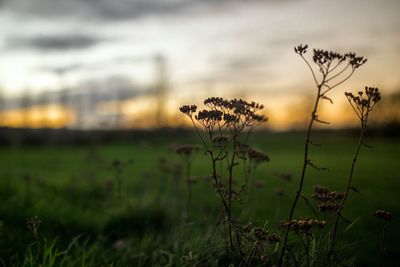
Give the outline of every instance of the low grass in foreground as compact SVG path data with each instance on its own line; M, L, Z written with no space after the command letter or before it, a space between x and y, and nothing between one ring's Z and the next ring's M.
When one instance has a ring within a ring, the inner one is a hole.
M172 148L174 143L191 142L194 135L176 135L176 139L165 140L162 136L153 139L135 140L129 143L70 147L37 147L1 148L0 154L0 263L4 266L35 266L35 258L40 258L43 266L159 266L225 265L229 260L226 254L224 240L216 224L220 213L219 203L215 199L206 156L200 152L194 155L191 171L194 182L191 186L192 194L189 209L186 208L186 181L182 159L174 153ZM385 265L392 266L396 264L399 251L397 244L400 233L398 216L400 209L398 156L400 152L400 139L390 140L367 135L366 142L374 148L360 158L354 176L354 185L360 193L351 195L343 215L345 219L355 223L350 226L343 224L338 232L338 248L349 258L354 257L361 266L376 266L379 256L381 229L380 223L372 214L375 210L384 208L393 212L394 218L387 226ZM274 133L256 132L251 138L252 146L267 152L271 161L256 168L254 183L244 216L260 226L266 225L279 231L279 222L287 217L294 196L302 162L302 149L304 133ZM345 189L356 135L333 132L315 132L313 141L323 143L323 147L313 148L310 154L317 160L319 166L327 167L329 171L310 170L304 185L304 196L311 196L314 185L320 184L339 191ZM40 220L36 237L27 227L26 220L36 215ZM299 201L298 213L304 216L311 213L304 201ZM120 170L117 177L115 170L116 165ZM121 194L117 193L121 182Z

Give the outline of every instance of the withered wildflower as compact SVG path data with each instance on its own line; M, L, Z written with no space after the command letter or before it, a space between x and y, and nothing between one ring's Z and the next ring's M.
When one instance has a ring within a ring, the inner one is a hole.
M349 62L353 69L357 69L358 68L367 62L367 59L361 56L356 56L356 54L354 53L349 53L345 55L351 60Z
M287 227L293 231L297 233L303 233L308 234L314 229L319 229L323 228L326 224L326 221L322 220L313 219L307 218L301 218L297 220L293 219L288 222L283 223L282 226Z
M320 212L337 212L340 208L341 210L341 205L336 203L322 203L321 205L320 203L318 207Z
M186 157L187 157L191 156L193 152L200 150L201 147L199 145L185 144L175 145L175 152L179 155Z
M386 224L390 221L391 221L393 216L392 213L385 210L376 210L373 214L374 216L382 221L382 234L380 248L380 253L378 262L378 266L383 266L383 262L385 251L385 244L386 228Z
M180 111L189 117L206 151L210 158L212 166L212 172L211 176L219 199L221 201L228 229L228 239L231 252L236 248L240 250L240 239L234 244L232 229L232 201L241 199L240 194L244 192L243 188L236 189L233 180L233 173L234 167L238 165L237 157L245 161L249 159L247 141L250 134L254 127L258 124L267 121L266 117L258 112L265 107L257 102L249 102L242 99L235 99L229 100L219 97L211 97L204 100L205 109L198 111L196 106L192 105L181 106ZM258 162L265 161L269 158L262 153L252 152L252 160ZM227 174L223 172L223 164L226 164ZM196 126L200 124L204 131L202 131ZM227 175L226 179L223 179L222 175ZM219 163L219 172L217 169L217 163Z
M380 219L385 222L390 221L391 221L393 216L392 217L392 213L385 210L378 210L374 212L373 215L379 219Z
M198 112L198 115L195 116L196 119L204 125L205 125L210 122L222 121L223 116L223 112L218 110L203 110Z
M39 217L35 215L35 216L28 218L26 221L27 228L31 231L34 237L36 246L36 261L39 262L40 260L41 246L41 242L39 236L39 228L42 222L41 221Z
M263 152L262 151L251 148L247 151L250 161L251 161L258 164L259 163L263 162L267 161L266 162L270 161L270 158Z
M299 44L301 45L296 46L294 49L295 53L300 54L298 55L302 55L306 53L308 48L308 47L307 43L306 45Z
M315 199L320 202L332 202L340 200L344 197L344 193L342 192L331 191L325 187L317 185L317 186L314 187L314 194L311 196Z
M114 178L117 180L117 184L118 198L121 199L122 193L122 174L125 168L130 165L133 164L133 160L122 161L117 159L116 159L112 161L111 165L111 169L113 173Z
M350 92L345 92L345 95L360 121L361 121L362 125L366 125L367 123L369 113L373 110L374 106L381 100L381 95L378 88L370 87L365 87L364 92L360 91L355 95Z
M28 218L26 221L27 228L33 233L36 238L38 234L38 230L41 224L41 221L38 216L35 215L35 216Z
M260 264L270 266L271 261L270 261L273 257L274 250L277 244L280 240L280 237L276 234L267 230L263 227L255 226L251 222L244 225L238 225L238 232L240 237L243 241L243 255L250 255L245 261L247 264L243 266L251 266L255 265L257 266Z
M195 105L185 105L179 108L181 112L188 115L188 116L192 116L192 114L196 112L197 108L197 106Z
M191 184L195 182L195 179L191 177L191 164L193 153L201 149L201 146L197 145L189 144L181 144L175 146L175 152L182 157L183 160L186 166L186 180L187 194L186 209L186 213L183 217L187 218L189 211L192 195L192 191Z
M320 49L312 49L312 61L309 61L306 57L308 50L308 45L299 45L294 48L295 53L299 55L306 64L312 75L316 88L316 97L308 125L304 147L304 156L303 165L296 194L289 213L288 221L292 220L299 200L302 193L306 172L308 166L312 167L318 170L322 170L327 169L319 167L310 160L309 155L309 144L316 145L311 138L311 133L315 123L330 124L319 117L318 111L319 105L322 100L326 100L333 104L333 100L327 95L330 91L347 81L359 67L366 63L367 59L363 57L358 56L354 53L349 53L343 54L331 51ZM289 226L286 230L282 244L280 257L278 266L281 267L283 262L285 252L289 233Z
M328 254L328 258L330 259L334 249L339 221L341 217L341 213L348 196L351 189L355 190L354 189L352 181L355 167L361 147L366 144L364 142L364 137L367 126L369 114L380 100L381 96L378 88L372 87L365 87L364 92L360 91L355 95L350 92L346 92L345 95L360 121L361 125L360 134L353 158L348 179L347 187L344 195L341 201L340 206L336 213L335 221L332 232L332 242Z

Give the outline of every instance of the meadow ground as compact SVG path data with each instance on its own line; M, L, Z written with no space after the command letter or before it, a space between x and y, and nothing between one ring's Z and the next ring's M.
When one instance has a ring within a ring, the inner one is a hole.
M219 206L209 179L210 171L208 159L201 151L194 158L192 173L197 179L193 186L193 196L188 213L188 225L182 226L181 214L185 212L186 195L183 168L180 157L175 154L170 145L180 143L196 143L197 137L192 133L137 139L127 142L73 146L57 146L1 147L0 155L0 266L22 265L27 250L35 238L26 226L26 219L35 215L40 218L39 237L47 240L47 245L55 244L55 251L59 252L58 266L109 266L188 265L210 261L209 257L217 257L212 248L223 244L222 238L213 230L219 214ZM356 222L343 233L347 225L343 222L339 237L339 248L358 261L360 266L375 266L378 258L381 234L381 224L372 214L376 209L385 209L393 212L394 218L388 225L386 263L393 267L399 253L400 176L399 171L400 139L368 136L366 142L374 148L363 148L355 172L354 185L360 193L352 192L344 211L344 218ZM304 133L277 133L259 132L252 137L250 143L268 154L271 161L259 166L255 175L256 179L244 214L235 213L238 219L249 219L259 225L269 224L274 226L287 217L297 184L302 162ZM319 166L326 167L329 171L308 170L304 196L311 196L314 184L324 185L333 190L344 191L357 137L352 134L334 131L314 133L314 142L323 143L322 147L313 147L310 156ZM295 216L304 216L311 213L302 201ZM290 182L280 178L280 174L292 174ZM118 194L118 175L121 182L121 194ZM239 164L236 183L240 183L240 168ZM209 245L209 240L218 238L222 240ZM283 190L282 197L276 194L278 188ZM117 172L116 161L122 163Z

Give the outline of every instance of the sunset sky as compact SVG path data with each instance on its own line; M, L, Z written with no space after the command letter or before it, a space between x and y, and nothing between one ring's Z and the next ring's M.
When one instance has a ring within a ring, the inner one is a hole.
M105 79L117 76L127 77L135 83L145 86L152 84L155 78L153 60L156 55L162 55L167 59L169 84L171 89L169 105L175 106L187 102L198 102L207 95L242 96L258 100L275 110L275 118L279 117L278 111L284 109L300 96L307 97L312 93L312 79L304 64L293 51L294 45L307 42L309 46L342 52L353 51L368 58L367 64L358 70L349 82L337 89L332 96L343 100L343 90L359 89L367 85L380 87L385 94L400 89L400 0L339 0L335 1L311 0L130 0L2 0L0 4L0 88L6 97L17 97L28 88L32 93L60 89L60 78L56 71L64 71L62 85L73 87L88 81Z

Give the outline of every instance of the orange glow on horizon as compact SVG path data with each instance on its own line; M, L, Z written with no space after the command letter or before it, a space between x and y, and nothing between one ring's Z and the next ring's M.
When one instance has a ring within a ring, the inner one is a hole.
M0 113L1 118L0 122L1 126L10 127L20 128L24 127L31 128L60 128L68 126L72 122L74 117L72 111L64 107L57 105L52 105L48 106L38 106L26 109L19 109L4 111Z
M156 121L157 99L152 96L145 96L126 100L119 102L114 101L99 103L97 107L98 115L114 115L120 118L118 124L110 125L116 128L151 128L159 126L178 127L191 127L191 122L187 117L179 112L180 105L176 100L166 101L162 114L162 125L157 125ZM74 111L59 105L51 105L47 106L38 106L27 109L19 109L0 112L1 121L0 125L8 127L49 128L59 128L72 126L77 119ZM265 103L265 109L260 112L268 117L268 122L259 126L262 128L267 128L277 130L286 130L292 128L296 128L300 129L304 128L309 120L309 116L311 108L310 97L305 97L301 98L295 97L290 98L286 97L285 101L279 97L256 97L261 103ZM316 124L316 128L337 128L353 126L357 123L356 116L344 101L340 102L333 104L326 102L321 105L319 111L320 119L331 123L329 125L321 124ZM94 125L95 128L102 128L100 122L98 126ZM198 110L203 108L200 104Z

